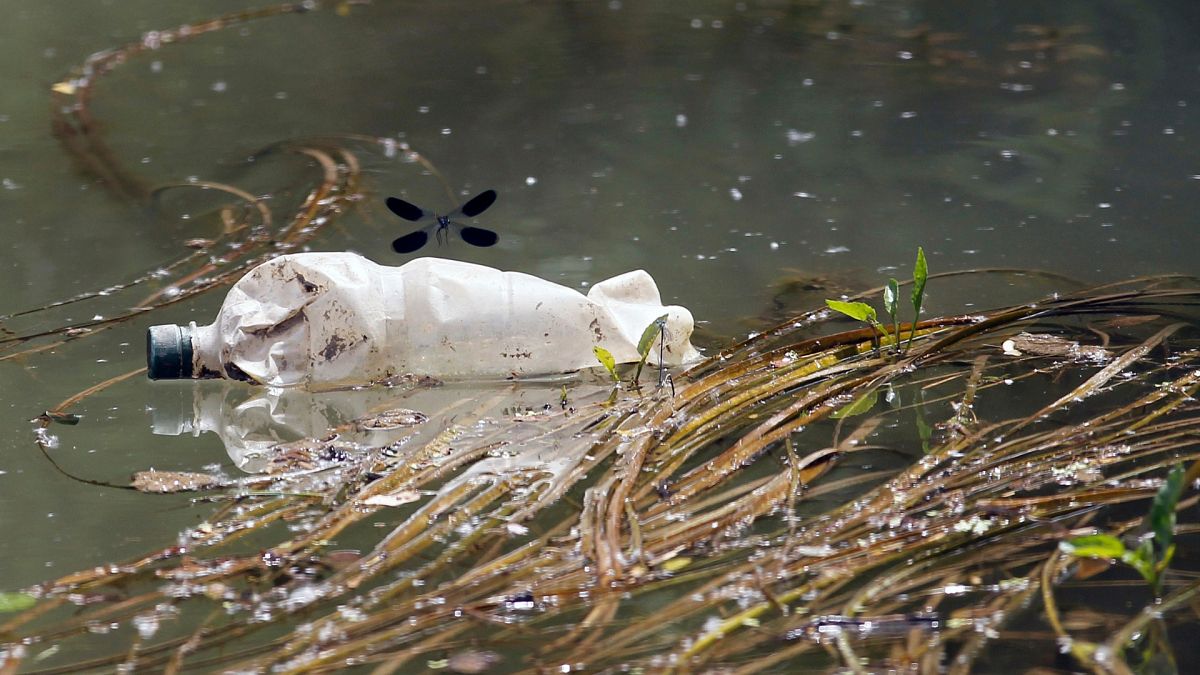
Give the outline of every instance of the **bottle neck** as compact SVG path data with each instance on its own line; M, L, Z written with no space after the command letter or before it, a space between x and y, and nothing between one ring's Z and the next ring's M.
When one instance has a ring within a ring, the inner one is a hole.
M204 326L198 326L194 321L189 324L192 347L192 377L196 379L207 379L221 377L232 377L225 370L221 363L221 346L216 323Z

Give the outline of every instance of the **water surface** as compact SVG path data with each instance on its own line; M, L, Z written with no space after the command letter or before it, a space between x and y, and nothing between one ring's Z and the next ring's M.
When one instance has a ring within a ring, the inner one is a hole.
M665 301L690 307L711 347L745 333L795 299L777 293L781 280L817 277L831 289L871 285L909 272L915 246L923 244L934 271L970 267L1040 267L1095 282L1168 271L1195 275L1195 215L1200 209L1200 163L1194 150L1200 76L1200 10L1189 0L1149 2L857 2L453 2L390 2L277 17L143 53L101 80L91 105L114 156L151 183L218 180L285 202L303 192L312 176L303 161L246 161L258 149L281 141L340 134L393 137L414 147L445 176L456 198L419 167L379 153L363 155L369 198L308 244L314 250L355 250L383 263L403 263L386 245L408 227L381 207L388 194L444 209L488 187L501 197L479 222L502 233L498 247L480 250L461 243L422 251L540 275L580 289L614 274L641 267L656 277ZM0 198L3 202L2 315L127 280L176 256L213 202L174 192L154 208L122 199L75 163L49 130L50 88L92 52L143 39L146 32L243 8L238 1L173 7L149 1L78 0L70 4L25 2L8 6L0 105ZM211 320L220 292L48 352L0 363L0 558L5 590L145 550L199 519L186 502L81 484L57 471L36 449L28 419L84 388L142 363L142 332L151 323ZM232 465L216 435L152 435L150 410L192 397L188 383L150 383L137 377L85 402L79 427L56 427L55 457L71 474L120 483L134 470ZM1011 289L999 278L964 288L930 286L933 311L987 307L1040 293L1045 286ZM72 321L124 307L100 302Z

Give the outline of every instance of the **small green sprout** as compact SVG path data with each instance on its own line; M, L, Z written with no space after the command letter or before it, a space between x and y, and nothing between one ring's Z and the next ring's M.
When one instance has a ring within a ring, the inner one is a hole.
M881 335L886 337L889 333L878 320L876 310L868 304L861 302L848 302L826 299L826 304L830 309L872 326Z
M637 348L640 358L637 364L635 373L633 379L633 384L636 386L643 368L655 341L664 330L668 317L666 313L653 321L645 328L638 342Z
M1060 542L1059 549L1073 556L1123 562L1136 570L1151 587L1156 596L1161 595L1163 575L1175 553L1175 545L1173 541L1176 518L1175 510L1184 488L1184 471L1182 465L1176 465L1170 472L1165 482L1157 492L1145 521L1150 534L1142 539L1136 548L1129 548L1123 540L1111 534L1087 535Z
M917 329L925 289L928 276L928 268L923 249L919 245L913 273L913 287L911 295L912 305L914 309L914 316L906 349L910 348Z
M900 332L899 323L898 301L899 293L899 282L894 278L889 278L883 297L885 310L888 314L892 323L892 334L896 337L894 346L898 352L900 348L899 339Z
M594 346L593 351L597 359L600 363L607 371L615 384L619 382L619 377L616 372L616 365L615 360L611 353L606 349L598 346Z
M892 338L896 353L900 352L899 290L900 284L895 278L889 278L883 292L883 304L891 323L891 333L878 319L875 309L864 302L847 302L827 299L826 304L830 309L871 325L883 339ZM905 350L909 349L915 336L928 275L928 267L922 247L918 247L916 262L914 266L911 299L914 312L914 316ZM879 346L878 342L873 336L873 343Z

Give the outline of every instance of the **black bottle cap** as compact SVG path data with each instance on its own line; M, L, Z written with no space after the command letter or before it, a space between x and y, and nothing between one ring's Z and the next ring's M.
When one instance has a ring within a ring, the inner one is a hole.
M149 327L147 334L147 355L148 377L155 380L191 378L193 374L193 351L191 331L189 327L168 324Z

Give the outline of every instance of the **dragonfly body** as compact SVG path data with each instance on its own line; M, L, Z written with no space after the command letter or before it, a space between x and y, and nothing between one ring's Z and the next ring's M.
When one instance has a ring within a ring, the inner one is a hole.
M482 228L465 225L452 220L459 216L474 217L482 213L495 202L497 195L494 190L486 190L467 201L462 206L446 215L439 215L396 197L389 197L386 201L388 208L399 217L412 222L428 219L433 220L429 225L394 240L392 246L397 253L411 253L423 247L429 240L431 235L440 244L448 240L451 231L457 232L462 239L473 246L488 247L494 245L500 239L495 232Z

